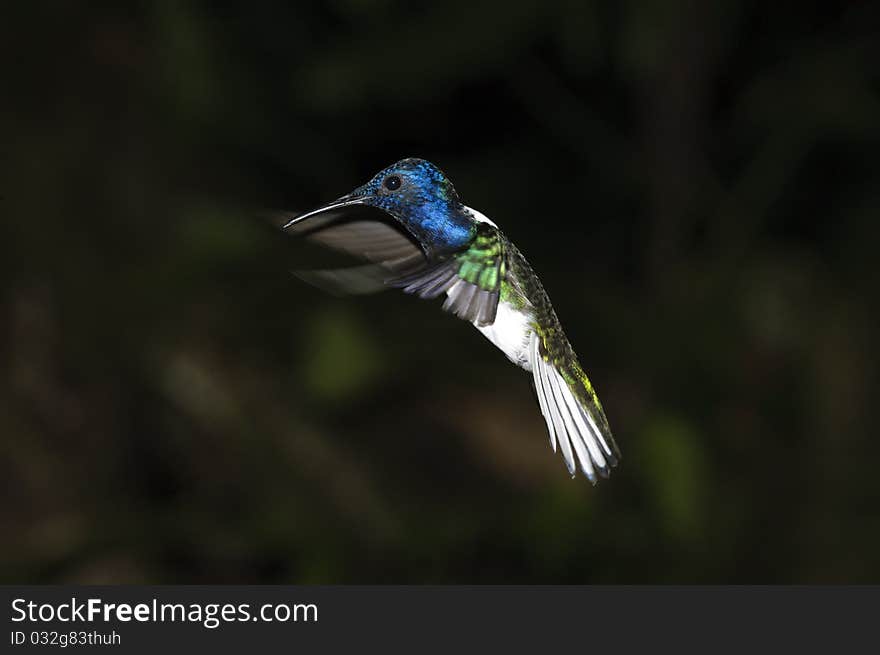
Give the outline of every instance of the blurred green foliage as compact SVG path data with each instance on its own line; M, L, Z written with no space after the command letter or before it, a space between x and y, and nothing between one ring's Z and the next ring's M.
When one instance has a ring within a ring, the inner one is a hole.
M872 413L877 394L880 173L880 10L867 1L792 8L757 2L454 2L425 6L393 0L337 0L218 9L205 3L143 3L114 8L65 3L17 3L4 8L0 245L0 580L7 582L880 582L880 443ZM611 479L596 488L570 478L551 449L527 379L471 327L401 293L343 299L323 295L288 274L309 252L254 216L263 208L303 209L343 194L397 158L429 157L448 173L465 200L497 221L537 269L605 405L625 458Z

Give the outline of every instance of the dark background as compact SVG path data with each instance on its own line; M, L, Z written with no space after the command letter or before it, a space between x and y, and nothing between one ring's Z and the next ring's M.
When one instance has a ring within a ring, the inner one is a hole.
M111 9L83 9L83 3L12 3L2 9L0 125L0 576L2 582L397 582L880 582L880 444L876 429L880 179L880 9L876 3L652 2L447 2L430 7L390 0L335 0L331 2L263 3L244 10L168 1ZM304 209L341 195L405 155L429 158L450 175L463 199L498 222L538 271L603 401L625 458L610 480L593 489L583 478L569 479L559 455L552 453L528 379L468 325L402 293L342 299L325 295L292 277L301 245L255 218L257 207Z

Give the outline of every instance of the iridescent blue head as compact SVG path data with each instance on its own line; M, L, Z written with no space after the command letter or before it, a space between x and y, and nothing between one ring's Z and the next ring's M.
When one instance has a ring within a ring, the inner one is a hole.
M451 182L437 167L424 159L408 158L399 161L383 170L366 183L347 195L292 220L285 227L317 214L353 205L365 205L379 208L402 224L422 245L429 252L460 248L468 243L474 235L474 222L464 209Z

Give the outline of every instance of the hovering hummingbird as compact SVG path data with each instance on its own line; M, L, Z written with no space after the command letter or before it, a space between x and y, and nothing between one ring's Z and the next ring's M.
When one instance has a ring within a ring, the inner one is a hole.
M366 264L338 269L302 272L300 276L318 285L351 293L365 293L393 287L429 300L446 294L442 308L471 323L517 366L531 372L534 386L554 451L558 444L570 474L574 476L578 462L584 475L595 485L598 476L605 478L621 457L599 400L564 332L542 284L522 254L484 214L463 204L449 179L433 163L411 157L391 165L345 196L294 218L284 225L323 245L359 257ZM350 213L356 205L380 209L366 218Z

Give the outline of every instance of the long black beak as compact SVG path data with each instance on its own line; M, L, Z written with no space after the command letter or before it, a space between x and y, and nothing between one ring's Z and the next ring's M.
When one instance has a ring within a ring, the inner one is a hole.
M363 196L353 196L349 194L322 206L294 217L290 221L283 225L282 229L286 229L304 220L313 216L352 205L364 204L364 200Z

